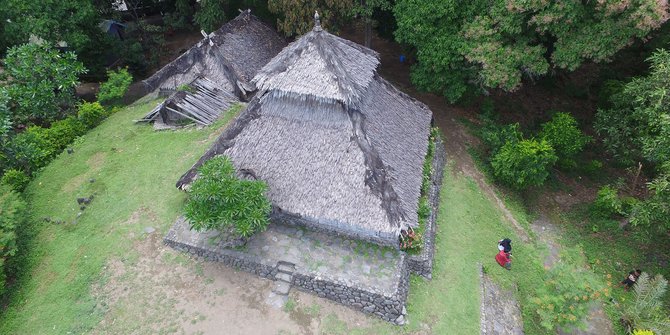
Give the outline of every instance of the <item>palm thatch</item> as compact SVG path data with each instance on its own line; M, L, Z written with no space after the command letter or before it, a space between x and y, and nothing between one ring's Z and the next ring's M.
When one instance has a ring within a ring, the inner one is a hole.
M205 77L197 78L188 85L185 85L156 107L140 121L148 122L157 121L159 129L162 125L175 125L182 121L190 121L202 126L206 126L214 122L220 115L224 111L231 107L231 105L239 101L237 97L231 93L218 87L218 85Z
M234 19L225 24L218 30L210 34L172 62L165 66L150 77L143 81L148 91L152 92L159 89L174 90L181 85L191 82L199 76L205 75L211 80L215 82L223 89L233 92L242 99L246 99L248 92L255 90L250 81L258 70L262 67L286 45L284 39L273 29L259 20L247 10L243 12Z
M327 33L317 25L314 30L288 46L264 67L253 80L259 90L247 108L223 133L213 146L176 184L183 189L195 178L197 167L215 155L228 155L238 170L251 171L257 178L267 181L269 188L268 193L276 212L309 221L321 228L386 245L396 246L401 229L418 226L417 210L422 178L422 167L428 144L431 112L425 105L402 93L376 74L378 56L374 51Z

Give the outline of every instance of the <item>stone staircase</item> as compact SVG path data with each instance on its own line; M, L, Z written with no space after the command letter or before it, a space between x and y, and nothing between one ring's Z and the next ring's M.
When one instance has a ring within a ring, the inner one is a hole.
M295 270L295 264L283 261L279 261L277 267L278 272L275 276L275 282L273 290L272 290L275 294L280 295L287 296L290 290L291 285L293 278L293 274Z

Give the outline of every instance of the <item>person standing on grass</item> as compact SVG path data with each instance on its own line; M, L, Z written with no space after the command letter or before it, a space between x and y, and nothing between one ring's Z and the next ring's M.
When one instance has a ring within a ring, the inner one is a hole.
M511 254L504 251L505 250L500 250L498 254L495 257L496 260L498 264L508 270L511 270Z
M511 245L512 240L508 238L504 238L504 239L498 241L498 248L500 251L504 251L506 253L511 253L512 248Z

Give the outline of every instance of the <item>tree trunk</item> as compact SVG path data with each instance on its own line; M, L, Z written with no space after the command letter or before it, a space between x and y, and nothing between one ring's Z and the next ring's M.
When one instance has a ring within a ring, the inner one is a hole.
M372 33L372 19L368 18L367 18L363 21L365 22L364 29L364 46L368 48L371 48Z

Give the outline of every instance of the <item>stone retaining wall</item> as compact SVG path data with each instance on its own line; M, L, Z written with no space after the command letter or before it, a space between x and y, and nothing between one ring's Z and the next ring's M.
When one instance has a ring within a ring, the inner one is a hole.
M387 321L401 325L405 323L406 310L405 307L409 286L409 271L404 258L400 263L401 279L399 283L395 294L391 296L387 296L371 292L358 288L349 286L322 278L302 274L294 272L293 285L299 289L340 303L368 314L373 314Z
M428 279L432 279L432 269L435 247L434 243L437 226L436 221L439 213L440 193L446 160L446 151L443 142L439 136L435 143L435 150L432 163L432 168L433 172L431 176L431 184L430 188L429 201L431 208L431 213L429 218L426 223L426 227L424 231L423 246L420 253L416 255L408 255L407 264L411 272L424 277Z
M386 295L341 283L310 273L294 272L291 284L299 289L340 303L365 313L376 315L387 321L404 325L406 312L405 306L409 287L409 270L405 256L401 254L402 258L398 266L401 273L397 289L392 295ZM212 261L220 262L226 265L266 278L273 280L278 272L277 265L266 264L262 259L234 250L210 247L200 243L189 244L189 241L181 241L172 228L163 241L169 247Z
M168 234L163 241L166 245L176 250L185 252L205 259L209 261L213 261L220 262L228 266L238 269L260 276L264 278L273 279L278 271L276 265L271 265L265 264L258 258L241 253L226 249L216 250L190 245L177 240L174 235Z

